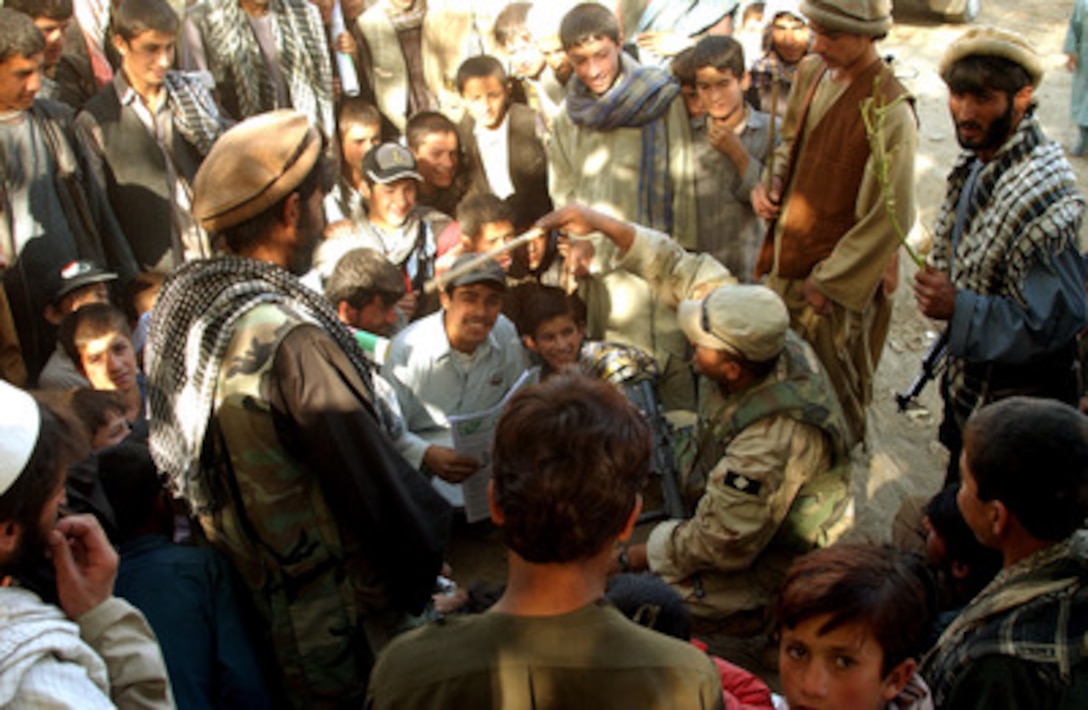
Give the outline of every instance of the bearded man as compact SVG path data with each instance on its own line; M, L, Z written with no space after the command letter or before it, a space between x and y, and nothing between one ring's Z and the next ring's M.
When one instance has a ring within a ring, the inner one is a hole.
M958 481L963 427L972 413L987 403L1018 394L1075 402L1078 394L1075 366L1077 333L1086 325L1085 268L1077 243L1085 201L1076 189L1076 178L1059 145L1045 136L1034 114L1033 92L1042 78L1042 65L1036 52L1017 34L992 28L974 28L951 45L940 64L941 75L950 90L949 104L959 143L964 149L949 177L948 190L936 225L934 247L927 267L915 274L915 297L924 315L948 323L949 363L941 388L946 407L939 437L951 453L947 481Z

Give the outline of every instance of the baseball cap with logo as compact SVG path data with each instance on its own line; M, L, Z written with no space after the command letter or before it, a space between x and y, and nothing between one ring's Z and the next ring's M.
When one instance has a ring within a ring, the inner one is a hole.
M90 261L72 261L51 276L48 291L51 303L56 304L67 295L86 286L116 280L117 274L105 270Z
M410 178L422 182L422 178L416 169L416 162L413 155L407 148L395 143L384 143L369 150L363 160L363 169L368 178L378 184L387 184L395 181Z

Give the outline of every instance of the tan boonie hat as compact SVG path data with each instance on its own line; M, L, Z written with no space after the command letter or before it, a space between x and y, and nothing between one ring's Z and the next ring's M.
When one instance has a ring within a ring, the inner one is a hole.
M28 393L0 379L0 495L6 493L23 472L37 444L41 425L41 417L37 403Z
M939 74L945 81L953 64L962 59L972 56L988 56L1004 58L1023 67L1030 77L1033 87L1038 87L1044 73L1043 67L1039 56L1027 41L1015 32L994 27L981 26L970 29L950 45L945 52L940 63Z
M813 23L828 30L869 37L877 37L887 34L892 25L892 0L802 0L800 6L801 13Z
M706 348L731 351L752 362L760 362L772 359L783 350L789 319L787 309L781 298L767 287L758 285L726 285L716 289L701 300L687 300L680 303L677 310L680 327L691 342Z
M236 125L218 139L199 169L193 181L193 213L205 230L214 233L241 223L260 214L288 195L307 177L317 161L323 148L320 132L311 125L304 114L290 110L279 110L253 116Z

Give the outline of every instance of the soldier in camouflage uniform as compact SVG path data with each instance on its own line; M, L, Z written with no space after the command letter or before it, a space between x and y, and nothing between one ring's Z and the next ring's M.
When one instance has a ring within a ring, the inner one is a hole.
M167 280L153 313L147 350L152 452L177 492L189 501L209 542L227 556L248 587L278 668L268 676L283 680L283 701L298 708L361 706L374 656L395 628L426 605L439 568L449 520L449 508L391 444L398 422L374 395L371 366L330 304L295 278L307 270L322 229L324 141L302 113L284 111L254 116L221 137L195 177L193 211L205 229L222 241L229 254L183 265Z
M815 546L829 543L848 501L850 492L848 442L842 413L829 380L811 348L790 332L787 308L776 294L762 286L724 284L729 274L709 255L689 253L664 234L615 220L580 206L570 206L545 218L542 224L578 235L593 230L602 232L619 246L622 266L647 280L663 300L677 306L680 325L695 349L694 364L701 376L697 429L680 470L687 472L686 483L699 494L692 519L667 521L655 527L645 545L632 545L618 556L621 569L655 571L681 592L695 617L716 621L759 630L764 612L794 558Z

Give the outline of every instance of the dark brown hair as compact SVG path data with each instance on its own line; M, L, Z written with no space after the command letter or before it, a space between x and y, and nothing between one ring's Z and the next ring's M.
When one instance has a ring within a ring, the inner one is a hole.
M815 550L797 559L790 568L781 590L777 608L778 626L792 629L806 620L825 615L829 617L818 632L824 634L846 624L857 623L864 625L883 650L882 675L886 675L904 660L919 657L925 648L936 607L935 586L921 557L894 547L857 544L838 544Z
M492 456L494 501L504 516L502 529L505 545L526 560L535 563L564 563L587 559L601 552L622 530L650 471L651 435L638 410L611 384L579 376L558 376L518 392L507 405L496 427Z

